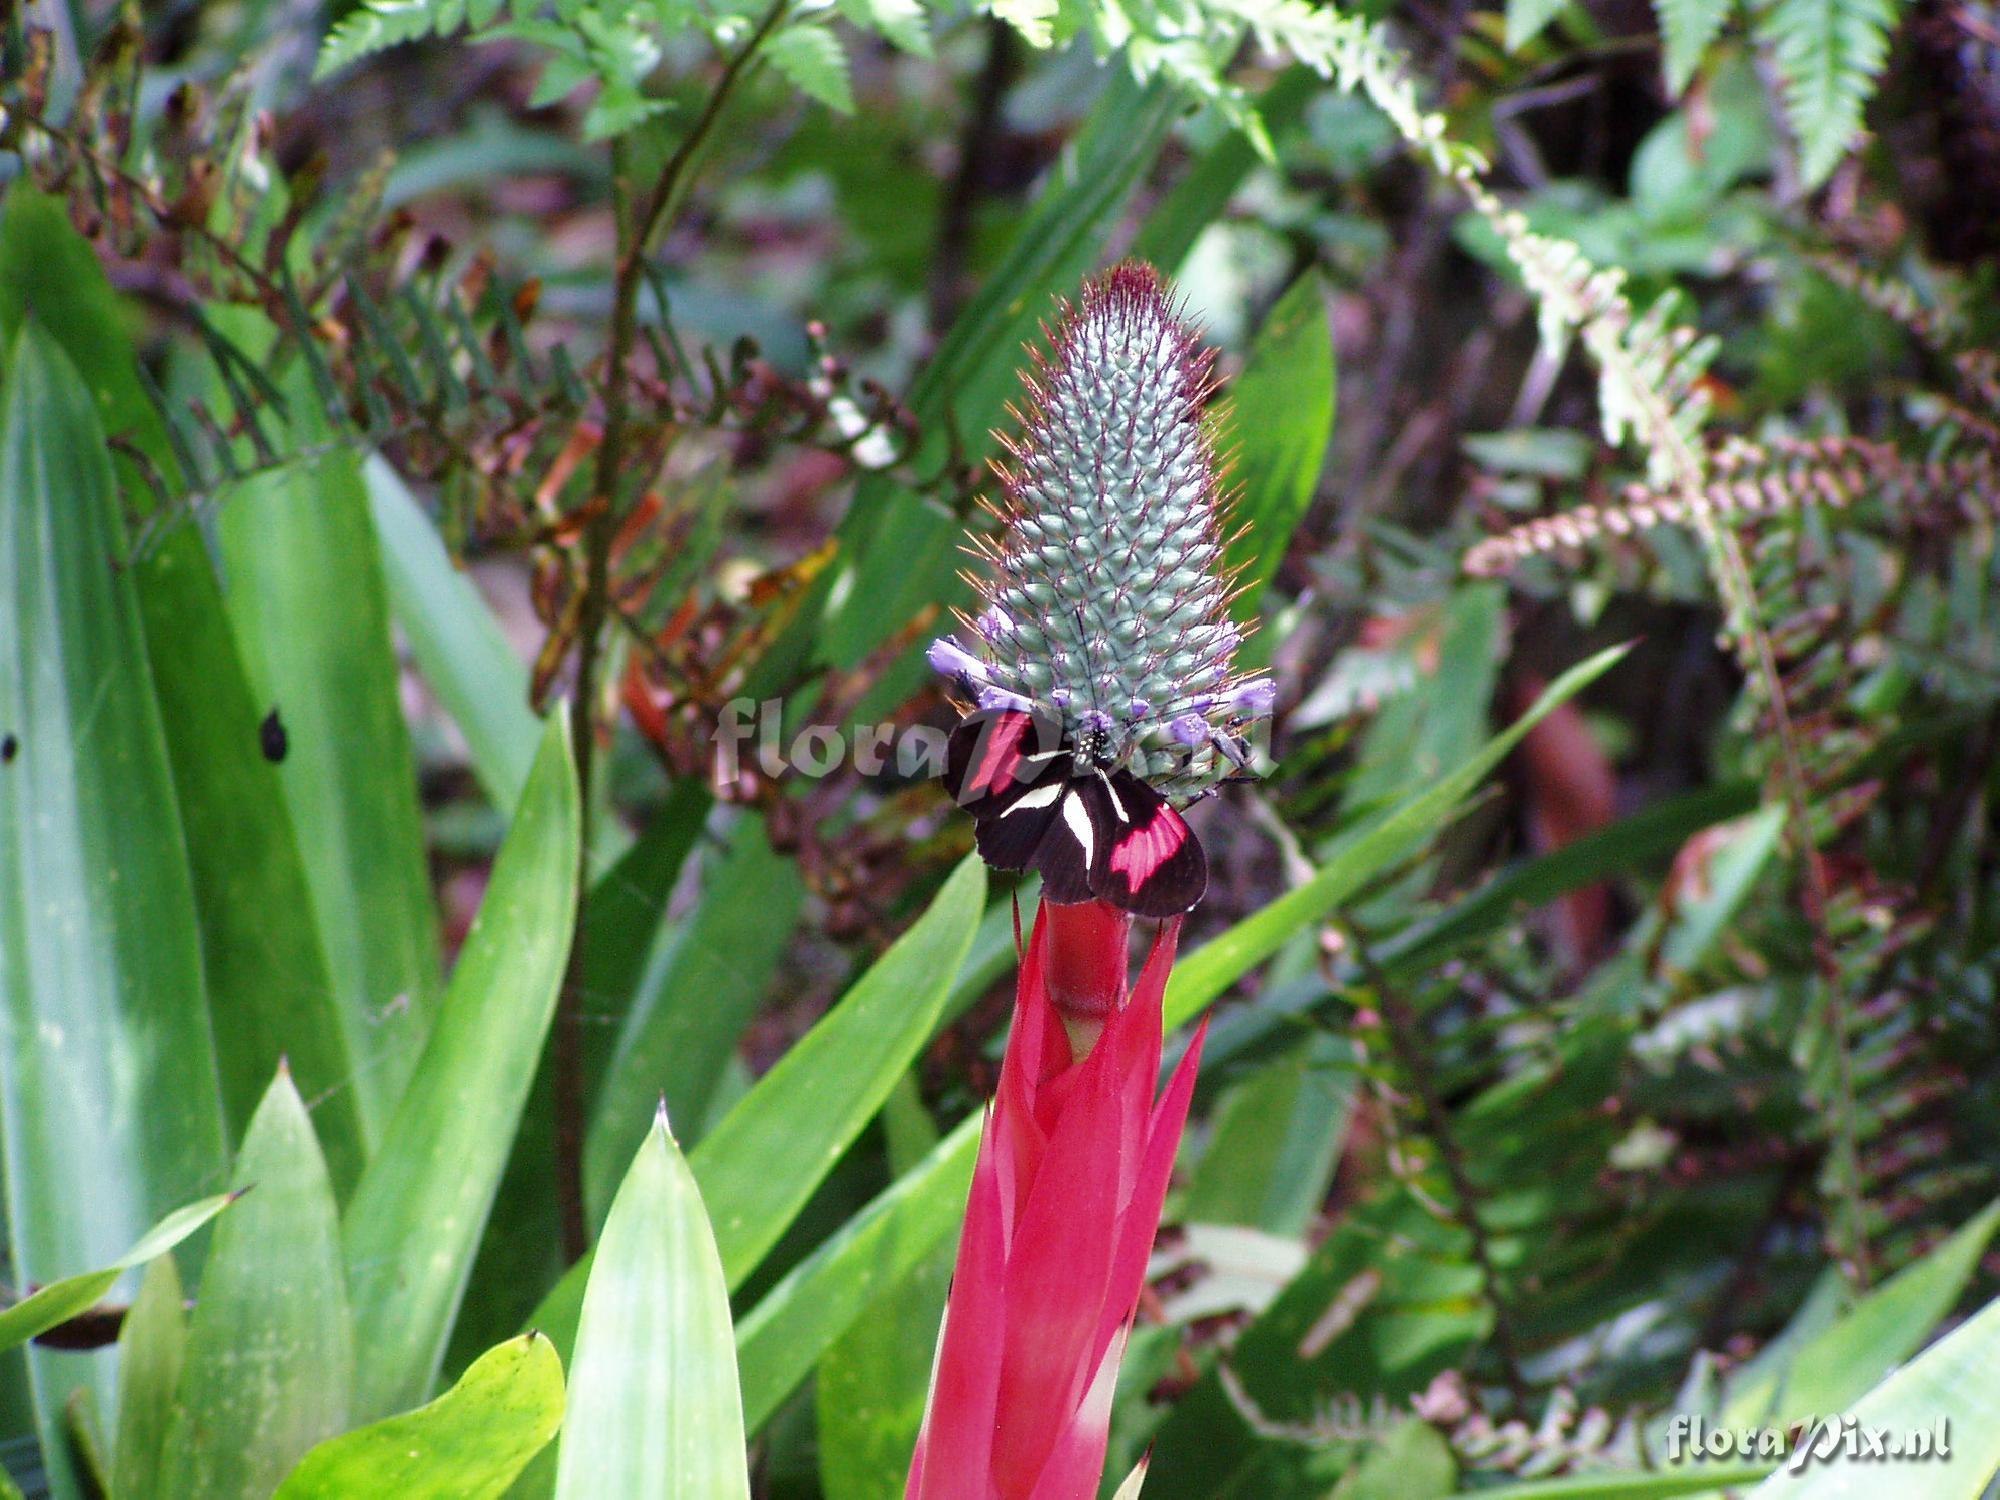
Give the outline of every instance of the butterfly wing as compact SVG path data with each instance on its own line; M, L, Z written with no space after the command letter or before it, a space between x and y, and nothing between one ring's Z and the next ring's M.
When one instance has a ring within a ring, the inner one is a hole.
M1088 889L1096 898L1145 918L1162 919L1190 910L1206 892L1207 872L1204 851L1184 819L1160 794L1127 770L1094 773L1075 782L1091 812L1096 838L1089 866Z
M979 820L995 813L1031 787L1049 781L1058 759L1068 762L1060 747L1060 732L1051 722L1026 713L1003 711L968 715L952 732L947 741L945 784L954 801Z
M977 847L983 859L996 869L1022 870L1034 862L1064 794L1073 758L1059 748L1059 734L1051 725L1024 713L1008 711L971 715L952 732L947 744L946 786L955 800L975 818Z

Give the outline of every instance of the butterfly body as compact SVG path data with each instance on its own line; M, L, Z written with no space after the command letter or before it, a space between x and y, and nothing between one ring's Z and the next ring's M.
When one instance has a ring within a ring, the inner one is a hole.
M1066 743L1054 722L1028 713L1007 710L972 714L950 735L945 783L956 801L975 817L978 850L990 865L1005 870L1035 869L1042 876L1044 897L1061 905L1097 899L1144 917L1165 919L1197 904L1206 887L1206 862L1200 844L1180 814L1160 794L1128 770L1100 762L1102 746L1088 737L1078 744Z

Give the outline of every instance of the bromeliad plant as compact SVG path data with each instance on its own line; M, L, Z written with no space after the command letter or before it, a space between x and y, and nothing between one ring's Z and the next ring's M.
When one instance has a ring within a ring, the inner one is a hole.
M1272 703L1269 680L1232 677L1238 630L1224 615L1217 462L1201 415L1212 365L1150 267L1130 263L1089 284L1054 334L1055 358L1028 380L1032 412L1006 471L1005 539L983 549L996 568L981 614L968 623L983 654L940 639L930 658L971 696L975 707L951 738L947 785L978 822L978 849L997 868L1038 870L1044 896L1023 961L998 1096L986 1119L926 1414L908 1479L909 1500L1079 1500L1095 1494L1105 1463L1112 1397L1192 1092L1203 1033L1198 1033L1157 1104L1164 992L1184 913L1205 893L1205 857L1171 798L1203 794L1250 761L1240 733ZM1162 918L1136 990L1126 991L1132 916Z

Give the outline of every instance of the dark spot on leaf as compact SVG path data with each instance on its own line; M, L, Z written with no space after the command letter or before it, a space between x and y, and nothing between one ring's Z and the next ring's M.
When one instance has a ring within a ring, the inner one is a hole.
M283 761L288 751L288 738L280 718L278 710L274 707L261 722L259 729L259 739L261 751L266 760L275 763Z
M16 758L19 748L19 743L17 738L13 733L9 733L0 738L0 764L10 763Z

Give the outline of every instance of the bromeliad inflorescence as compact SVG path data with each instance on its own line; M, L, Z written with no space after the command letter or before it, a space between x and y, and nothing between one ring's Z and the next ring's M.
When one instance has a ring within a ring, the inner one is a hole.
M1225 499L1203 410L1214 360L1182 319L1153 268L1128 262L1086 285L1077 304L1062 309L1048 359L1037 358L1021 440L1008 444L1002 538L978 548L992 567L980 614L962 618L973 648L944 637L931 646L930 661L971 696L973 710L952 737L946 779L953 796L977 819L979 850L996 868L1039 870L1046 898L1062 905L1097 899L1139 916L1166 917L1192 908L1207 885L1203 851L1175 808L1250 765L1243 729L1270 710L1274 690L1266 677L1235 677L1232 662L1242 634L1228 616L1220 515Z

